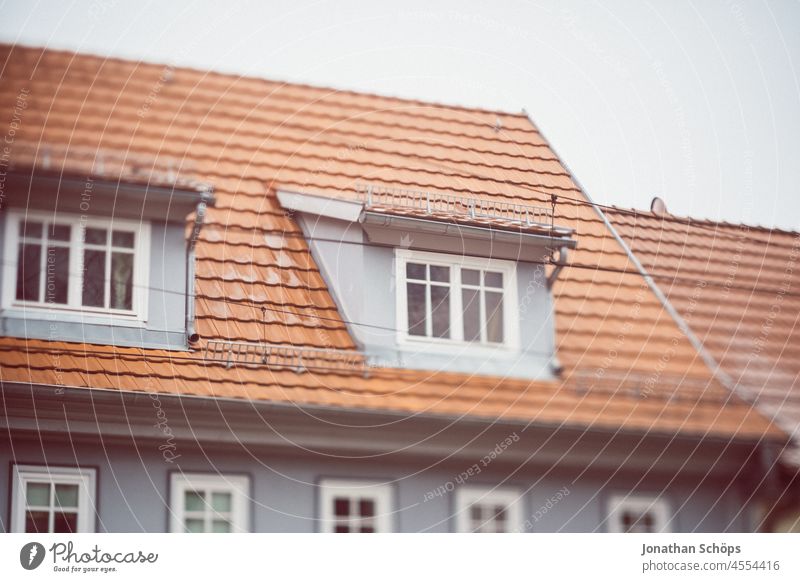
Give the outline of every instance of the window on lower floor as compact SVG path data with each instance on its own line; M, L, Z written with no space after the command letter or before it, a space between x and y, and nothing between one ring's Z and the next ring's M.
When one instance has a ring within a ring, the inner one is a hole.
M320 484L321 531L331 533L383 533L391 531L391 490L390 485L383 483L351 480L325 479Z
M516 295L515 266L513 262L404 250L397 250L398 323L406 339L425 338L491 346L508 346L514 343L515 331Z
M193 473L172 473L171 478L170 509L171 513L171 532L176 533L239 533L249 531L248 502L250 497L249 477L240 475L226 475Z
M91 218L63 215L11 212L8 216L5 246L6 282L4 292L4 306L39 307L144 316L143 300L146 296L149 235L149 224L132 221Z
M520 531L522 520L520 501L520 495L517 490L508 488L494 488L464 487L457 490L456 495L456 518L458 531L465 533L507 533Z
M14 465L13 478L11 527L13 532L38 533L90 533L95 531L95 480L96 474L94 469L20 465Z
M616 495L610 498L608 504L608 530L613 533L640 533L669 532L670 513L667 501L657 497Z

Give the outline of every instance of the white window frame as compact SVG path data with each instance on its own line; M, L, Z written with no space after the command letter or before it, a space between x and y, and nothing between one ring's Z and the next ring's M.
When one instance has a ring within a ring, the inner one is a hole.
M2 297L2 309L16 309L32 312L48 313L59 312L79 314L86 317L103 316L141 322L147 321L147 305L149 286L150 248L150 223L146 221L141 222L115 218L89 217L71 214L58 214L36 211L9 210L5 219L4 266ZM59 304L37 301L16 300L17 267L21 225L25 221L42 221L71 226L69 243L70 256L67 304ZM135 233L133 253L134 261L132 300L132 310L127 310L86 306L82 306L83 257L85 229L97 227L110 231L116 229Z
M504 505L506 509L507 533L521 532L523 523L523 500L519 490L511 487L492 487L465 486L457 488L455 494L456 523L457 533L473 533L469 508L476 503L490 505Z
M53 487L57 484L78 485L79 489L76 533L95 533L96 470L92 468L66 467L58 467L43 465L18 465L14 464L12 473L11 533L25 533L26 497L26 484L31 483L45 483ZM52 527L53 503L52 498L48 510L50 514L50 524L48 528Z
M656 532L665 533L671 533L671 513L669 501L661 497L640 495L615 494L609 497L607 505L607 514L608 532L613 533L626 533L622 520L623 511L630 510L638 513L647 511L654 516L654 527Z
M472 350L480 351L515 350L519 349L519 307L517 297L517 275L516 263L512 261L437 253L404 249L395 249L395 275L397 298L396 327L398 344L411 346L423 344L447 349ZM451 338L441 338L422 336L415 336L408 333L408 309L406 264L416 262L439 266L449 267L451 276L450 287L450 320ZM461 268L487 270L499 272L503 274L503 319L504 339L503 343L491 343L471 342L463 339L463 317L461 275Z
M375 533L390 533L392 529L392 488L389 483L373 481L329 478L325 478L320 481L319 485L320 531L326 533L335 533L336 517L332 506L335 497L344 495L352 498L369 497L373 499L375 504L375 512L374 521Z
M184 522L185 515L184 502L184 496L187 491L203 490L205 491L231 494L231 533L245 533L250 531L250 513L249 509L250 491L250 477L245 475L202 473L186 473L172 472L170 479L170 533L185 533Z

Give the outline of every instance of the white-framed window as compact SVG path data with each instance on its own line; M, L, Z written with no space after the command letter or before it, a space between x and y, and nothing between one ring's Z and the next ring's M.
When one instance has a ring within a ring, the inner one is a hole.
M95 529L95 502L96 470L89 468L41 466L30 465L13 465L12 479L11 531L21 533L93 533Z
M319 505L321 512L321 531L329 533L385 533L391 531L392 491L390 484L367 481L336 479L323 479L319 486L320 498Z
M655 532L670 533L670 510L668 502L664 498L636 495L620 495L611 495L608 501L608 528L611 533L650 533Z
M458 532L465 533L509 533L521 531L522 523L522 501L518 490L511 488L498 488L466 486L456 490L455 498L456 510L456 523Z
M170 531L174 533L237 533L248 532L250 528L248 507L250 496L250 481L248 476L242 475L209 474L201 473L172 473L170 484Z
M149 261L150 223L116 219L90 218L73 215L33 212L10 211L7 215L4 260L3 308L10 308L71 310L87 314L110 314L145 320L146 307Z
M510 261L396 249L397 321L401 341L424 341L438 343L459 343L465 345L495 347L516 347L518 342L517 318L516 264Z

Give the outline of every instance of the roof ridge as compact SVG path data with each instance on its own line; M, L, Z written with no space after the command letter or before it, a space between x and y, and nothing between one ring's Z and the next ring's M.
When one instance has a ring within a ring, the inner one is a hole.
M688 226L708 226L728 228L732 229L737 228L746 227L751 230L755 230L763 232L786 234L787 235L800 235L800 231L743 222L730 222L726 220L716 220L708 218L700 218L684 215L669 213L665 216L657 214L652 211L634 208L628 208L615 205L610 205L602 207L607 211L613 213L617 212L636 215L643 215L649 218L660 219L666 218L672 223L686 224Z
M108 61L151 66L169 67L178 71L192 72L206 75L212 74L235 79L245 79L267 83L280 86L295 87L303 89L324 92L328 95L337 94L366 97L372 99L381 99L410 104L429 106L463 112L474 112L512 117L523 119L528 116L524 108L517 112L482 107L453 104L431 100L415 99L373 92L350 89L340 89L330 86L286 80L217 69L204 69L187 65L175 65L162 61L140 58L117 56L107 56L93 52L87 52L64 48L52 48L47 46L16 43L0 42L0 49L7 47L13 50L17 49L26 50L39 50L53 54L71 55Z

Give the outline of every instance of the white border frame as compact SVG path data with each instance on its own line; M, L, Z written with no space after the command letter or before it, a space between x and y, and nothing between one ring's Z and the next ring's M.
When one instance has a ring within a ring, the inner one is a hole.
M671 520L672 516L669 502L664 497L633 494L617 494L609 497L607 504L607 514L608 532L613 533L625 533L621 520L621 515L624 510L629 509L638 512L649 511L655 518L655 533L671 533Z
M389 533L393 532L392 521L393 510L392 495L393 491L391 484L384 482L364 480L329 478L324 478L318 483L319 495L319 509L320 531L326 533L333 533L336 520L331 506L333 499L336 495L371 497L375 500L375 533Z
M506 506L507 512L508 534L521 531L523 523L523 498L517 488L511 487L496 487L464 486L456 489L455 496L456 531L460 533L472 533L468 508L475 503L486 504L502 504Z
M96 468L67 467L42 465L20 465L14 464L12 470L10 532L15 533L25 533L25 483L33 482L53 484L70 484L79 486L77 533L94 533L96 520Z
M11 209L6 213L3 262L2 306L4 310L44 314L69 313L91 318L99 317L146 323L148 316L149 277L151 238L151 226L149 222L113 218L89 217L72 214L57 214L39 211L26 211ZM68 287L68 304L59 304L19 301L15 297L18 248L21 222L38 220L71 226L69 278ZM88 227L111 229L118 228L135 232L132 311L125 310L87 307L81 304L83 232Z
M170 478L170 492L169 499L170 521L170 533L185 533L183 524L184 518L184 493L188 490L200 489L215 492L231 493L231 517L232 525L230 533L246 533L251 531L249 504L251 499L250 488L250 479L249 475L235 474L189 473L172 472Z
M517 264L513 261L402 249L395 249L396 315L397 343L404 346L421 346L449 350L493 352L499 350L518 351L520 342L519 333L519 307L517 295ZM406 279L406 263L416 261L431 264L451 267L451 282L450 319L451 331L455 330L456 338L437 338L409 335L408 330ZM460 268L491 270L503 273L503 312L504 342L499 344L471 342L460 339L463 335L463 325L461 309L461 297Z

